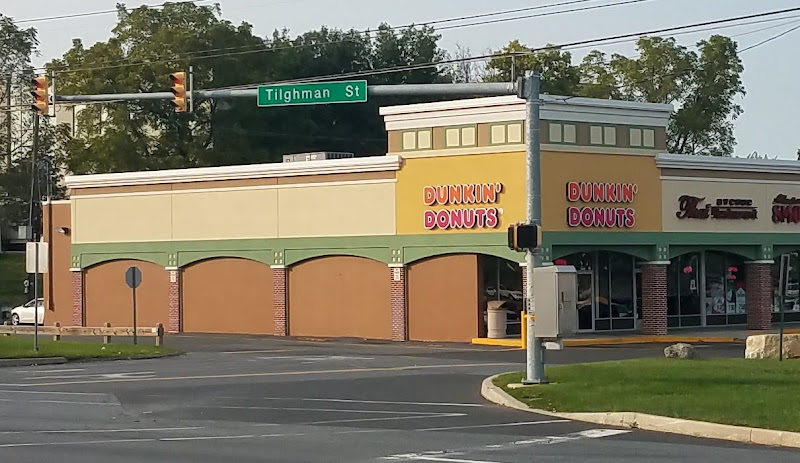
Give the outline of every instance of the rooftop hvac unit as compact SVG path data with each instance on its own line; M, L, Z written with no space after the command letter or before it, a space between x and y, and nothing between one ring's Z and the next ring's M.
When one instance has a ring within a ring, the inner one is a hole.
M348 152L314 152L310 153L301 153L297 154L283 155L283 163L292 162L298 162L311 161L335 159L354 158L354 153Z

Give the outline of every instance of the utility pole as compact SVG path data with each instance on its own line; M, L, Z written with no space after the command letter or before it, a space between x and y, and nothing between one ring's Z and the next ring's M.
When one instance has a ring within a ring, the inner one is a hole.
M12 99L11 95L12 85L12 75L10 72L6 77L6 83L5 87L6 95L6 105L7 111L5 115L6 137L5 170L7 171L11 168L12 150L11 133L12 135L12 114L11 107Z
M34 244L34 280L33 284L34 292L34 351L38 351L38 322L39 308L38 297L39 257L39 239L38 224L34 227L34 216L33 205L37 194L39 190L38 185L38 180L39 174L37 160L37 154L39 142L39 132L40 116L38 113L34 113L32 152L32 181L31 212L29 225L31 226L31 237Z
M541 227L541 183L540 168L541 164L540 139L540 75L538 71L526 71L523 83L523 95L526 101L526 119L525 123L526 153L527 223ZM535 269L541 266L541 254L540 247L526 250L526 287L527 311L526 374L523 384L540 384L548 382L544 376L544 348L542 339L535 336L534 327L535 304L534 293L535 285L534 281Z

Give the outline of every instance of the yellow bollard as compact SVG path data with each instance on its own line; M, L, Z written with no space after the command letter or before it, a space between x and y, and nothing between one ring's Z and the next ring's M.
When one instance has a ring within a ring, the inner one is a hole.
M527 317L526 312L522 311L520 316L521 332L521 348L526 350L527 336Z

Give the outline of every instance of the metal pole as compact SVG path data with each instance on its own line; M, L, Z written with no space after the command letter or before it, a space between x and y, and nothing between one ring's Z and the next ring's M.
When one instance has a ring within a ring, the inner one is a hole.
M526 142L527 223L541 226L541 191L540 158L540 75L538 71L526 71L523 90L526 101L526 123L525 128ZM527 320L526 377L523 384L541 384L547 382L544 375L544 351L542 339L535 337L534 322L535 306L534 297L535 285L534 281L535 269L541 266L541 257L539 249L528 249L526 256L527 303L528 307Z
M12 87L11 83L13 75L9 73L6 78L6 101L8 112L7 110L5 117L6 127L6 158L5 167L6 171L10 170L12 158L12 143L11 139L12 133L12 120L11 101L12 103L11 92Z
M133 344L136 345L137 343L137 321L136 298L136 285L134 284L132 289L133 309ZM134 283L136 282L135 273L134 274Z
M35 249L34 252L34 350L38 352L38 292L39 259L39 241L37 227L33 227L34 218L34 214L31 212L31 220L29 224L33 230L31 234ZM32 145L32 170L33 180L31 202L31 211L33 211L33 202L38 190L38 178L39 174L37 164L37 156L40 118L38 114L34 114L33 142Z
M782 361L783 353L784 318L785 293L788 280L788 276L791 260L791 254L782 254L780 260L779 303L780 318L779 327L779 361Z
M189 69L188 74L188 112L190 113L194 112L194 86L193 67L191 64L188 69Z

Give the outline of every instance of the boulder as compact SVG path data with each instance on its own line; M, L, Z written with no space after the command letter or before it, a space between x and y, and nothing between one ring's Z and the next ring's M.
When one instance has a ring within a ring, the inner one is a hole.
M664 355L668 358L672 358L691 359L695 357L695 350L693 346L689 344L685 343L679 343L669 346L664 349Z
M745 358L750 359L777 359L779 350L779 334L763 334L759 335L747 336L746 343ZM783 337L783 359L800 358L800 334L785 334Z

